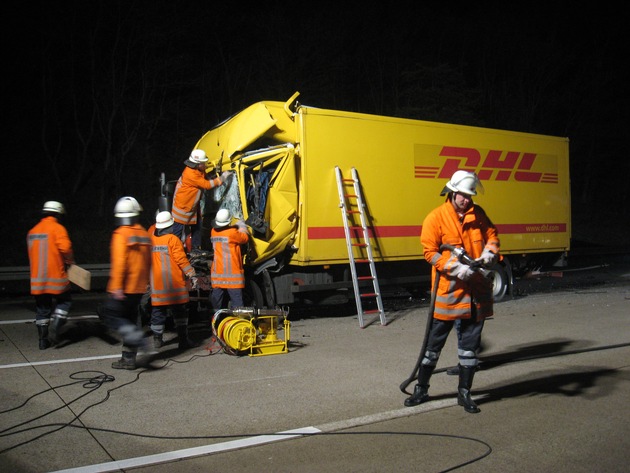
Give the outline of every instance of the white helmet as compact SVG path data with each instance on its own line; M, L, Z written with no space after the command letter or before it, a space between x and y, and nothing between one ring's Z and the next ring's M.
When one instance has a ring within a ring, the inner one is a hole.
M215 225L218 227L223 227L229 225L231 221L231 215L229 210L225 208L221 208L217 213L215 219Z
M118 200L115 206L114 211L114 216L121 218L138 216L143 209L136 199L130 196L124 196Z
M473 196L477 194L477 187L479 187L480 192L483 193L484 189L477 175L473 172L458 170L453 175L442 191L440 195L444 195L449 192L453 192L465 194Z
M65 210L64 206L60 202L54 201L48 201L43 204L42 212L53 212L61 214L65 214Z
M174 220L170 212L166 211L162 211L157 214L156 219L156 223L155 227L158 229L163 229L171 226L174 222Z
M205 163L209 160L208 159L205 152L201 149L197 149L193 150L189 158L190 161L197 164L201 164Z

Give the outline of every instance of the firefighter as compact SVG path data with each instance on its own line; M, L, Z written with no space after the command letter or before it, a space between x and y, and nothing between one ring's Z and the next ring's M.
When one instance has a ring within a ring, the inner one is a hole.
M445 202L429 213L422 224L421 237L425 258L432 266L432 279L439 278L434 300L433 317L426 342L426 350L422 357L418 374L418 382L412 395L404 401L404 405L409 407L418 405L429 400L428 389L430 380L448 336L456 320L459 320L458 347L458 365L459 371L458 402L469 413L477 413L481 411L471 397L471 388L478 361L477 357L485 318L493 316L493 295L491 282L480 273L461 261L450 251L440 249L444 244L464 249L468 255L488 268L498 261L500 242L497 230L483 209L474 203L472 197L477 195L477 188L483 192L483 187L475 173L460 170L455 172L444 188L440 195L446 195Z
M151 265L151 240L148 233L139 223L139 216L143 209L135 198L126 195L117 201L114 210L116 228L113 232L110 245L111 261L109 278L106 290L108 294L103 308L104 322L112 330L116 331L122 340L122 357L111 364L112 368L119 369L133 370L148 363L150 354L144 338L144 333L138 325L139 306L142 296L148 291Z
M245 279L241 246L249 242L249 232L247 226L242 220L238 220L235 225L231 225L232 217L228 209L222 208L217 212L211 232L211 240L214 251L214 257L211 268L211 283L212 287L211 298L211 304L214 310L227 308L229 299L224 296L228 294L232 307L240 307L244 306L243 297L243 290L245 286Z
M184 163L186 166L177 182L174 193L171 213L174 219L173 233L185 243L187 226L191 232L191 250L201 250L201 215L200 202L204 191L223 185L231 172L225 170L220 176L210 180L206 177L205 168L208 159L204 151L200 149L195 149Z
M174 219L169 211L162 211L156 216L155 231L151 236L152 244L151 301L152 309L150 327L153 333L154 348L159 350L164 344L163 337L166 319L168 312L172 314L178 337L179 349L191 348L197 345L188 337L188 318L187 305L189 301L189 293L186 282L186 278L194 280L196 273L186 255L183 244L179 238L173 234Z
M66 212L62 203L55 201L48 201L43 204L41 220L27 233L27 243L30 268L30 276L31 294L35 297L36 311L36 323L39 339L39 349L43 350L51 347L51 341L56 344L58 330L65 322L72 304L71 288L66 269L69 265L74 264L73 246L66 229L59 221Z

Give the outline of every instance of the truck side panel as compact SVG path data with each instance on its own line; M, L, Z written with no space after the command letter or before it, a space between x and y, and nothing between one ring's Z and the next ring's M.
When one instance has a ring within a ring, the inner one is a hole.
M334 171L336 165L347 175L353 166L358 170L368 214L373 224L375 257L384 261L423 258L419 237L423 218L445 198L439 195L452 173L459 169L478 172L487 193L475 197L474 201L485 209L499 229L503 253L552 252L568 250L570 242L570 201L568 167L568 140L563 138L349 113L303 108L299 111L303 132L301 147L302 173L300 248L295 257L297 264L323 264L347 261L347 253Z

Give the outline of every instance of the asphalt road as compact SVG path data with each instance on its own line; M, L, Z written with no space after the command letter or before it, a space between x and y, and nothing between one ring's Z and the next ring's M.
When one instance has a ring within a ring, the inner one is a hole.
M0 463L3 471L24 472L76 471L227 472L373 472L395 471L491 473L544 471L565 472L626 472L630 458L628 391L630 387L630 264L620 264L561 274L547 274L518 282L515 297L496 304L495 316L486 323L480 371L476 375L472 393L482 412L470 415L456 404L457 379L444 371L457 363L454 336L450 336L430 385L431 401L413 408L406 408L400 386L408 378L416 362L428 311L428 301L394 293L386 301L388 325L373 323L360 330L356 316L327 308L304 315L292 314L289 338L289 353L256 357L228 355L214 340L207 320L198 320L190 329L202 346L181 353L174 340L164 347L152 370L120 371L111 369L111 362L120 355L120 341L104 330L95 314L96 298L79 297L72 312L77 318L67 326L62 345L38 351L32 303L28 298L0 302Z

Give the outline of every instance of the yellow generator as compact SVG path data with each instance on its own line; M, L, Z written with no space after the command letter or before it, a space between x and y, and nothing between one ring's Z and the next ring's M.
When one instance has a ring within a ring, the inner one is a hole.
M238 355L261 356L275 354L288 353L288 345L290 338L290 322L287 317L288 310L278 308L272 309L261 309L254 307L238 307L230 309L222 309L215 312L211 321L212 332L227 354ZM278 337L278 330L282 330L284 334L283 338Z
M476 171L486 191L473 199L486 210L499 230L503 261L494 268L495 301L509 293L514 276L562 260L570 246L571 216L568 138L323 109L300 105L297 93L286 102L263 101L250 106L208 131L194 146L203 149L209 158L207 172L234 171L226 185L208 192L205 203L205 218L211 219L219 208L226 207L249 225L252 235L245 260L247 275L247 296L254 308L341 303L353 298L349 246L340 209L339 175L345 180L354 174L362 196L362 205L381 288L391 284L414 291L426 288L431 268L424 260L420 238L421 226L425 216L445 199L439 194L455 170Z

